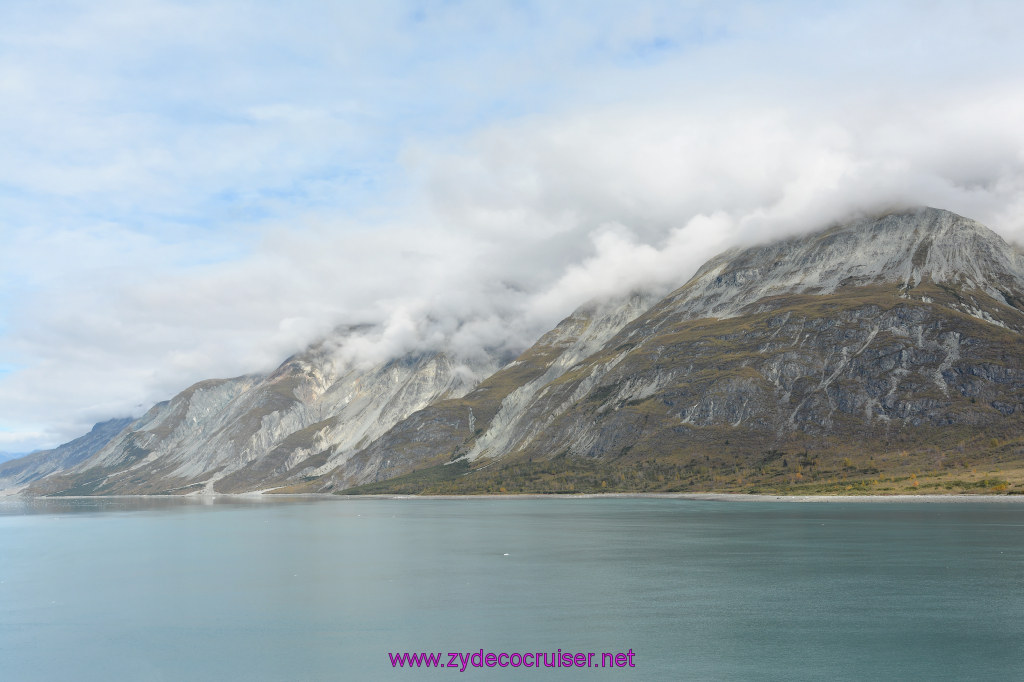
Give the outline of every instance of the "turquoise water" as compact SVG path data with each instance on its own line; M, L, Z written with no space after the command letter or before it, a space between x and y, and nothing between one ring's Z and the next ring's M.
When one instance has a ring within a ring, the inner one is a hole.
M816 680L821 679L1024 679L1024 504L757 503L618 498L614 499L319 499L255 501L107 500L0 501L0 680L131 680L578 679ZM556 652L634 652L635 669L493 668L393 670L387 652Z

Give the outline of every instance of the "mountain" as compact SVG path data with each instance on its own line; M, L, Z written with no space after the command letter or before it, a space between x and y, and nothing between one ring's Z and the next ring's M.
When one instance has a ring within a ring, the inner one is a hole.
M204 381L192 386L168 401L157 405L89 459L35 484L30 491L37 494L140 494L206 492L240 492L271 488L316 475L319 468L336 463L383 434L395 422L439 399L463 395L482 377L493 372L499 360L492 358L474 362L458 362L442 352L411 354L365 366L341 359L336 350L366 330L355 328L343 331L330 342L322 342L289 359L267 377L257 375Z
M535 407L537 413L559 411L551 425L519 450L528 457L554 451L597 458L693 456L719 459L722 468L743 467L765 450L801 450L809 461L872 452L880 459L907 448L951 453L962 440L1019 437L1024 425L1024 261L987 228L949 213L931 210L856 223L809 237L730 254L711 261L688 283L659 303L580 367L580 383L560 386ZM580 395L583 377L602 376Z
M472 391L462 398L435 403L399 422L380 438L301 490L333 491L393 477L427 463L442 464L456 457L472 458L480 447L496 447L495 457L502 454L538 425L525 417L523 410L542 391L602 348L626 325L650 306L652 299L649 294L635 293L618 300L589 303L580 308L511 363L483 381ZM503 426L500 435L492 427Z
M511 362L484 352L474 363L456 359L443 349L408 354L371 364L355 364L337 349L366 331L354 327L293 357L270 375L200 382L131 424L93 454L29 484L30 494L69 494L232 492L274 489L279 492L430 492L656 490L889 491L911 489L1014 491L1024 483L1024 255L979 223L942 210L914 209L833 226L817 233L725 253L709 261L684 285L661 299L645 292L584 305Z
M96 424L89 433L51 450L39 451L5 462L0 463L0 490L19 490L28 484L50 474L67 469L87 459L100 450L121 432L133 419L127 418L109 420Z
M816 485L815 490L845 490L849 478L877 480L879 473L915 482L924 475L943 486L974 463L1021 466L1024 449L1024 257L986 227L948 212L926 208L838 226L816 234L726 253L705 264L692 279L610 337L601 348L560 375L503 403L514 419L477 418L478 432L464 441L448 438L415 464L422 447L412 435L424 412L392 428L384 449L391 465L381 470L378 480L448 458L466 466L435 474L425 489L437 492L609 489L696 489ZM342 489L354 481L335 474L325 489ZM366 490L400 489L401 479Z

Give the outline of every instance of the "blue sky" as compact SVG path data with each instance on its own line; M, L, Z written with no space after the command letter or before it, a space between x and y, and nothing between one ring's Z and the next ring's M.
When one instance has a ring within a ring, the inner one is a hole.
M387 353L440 344L466 354L481 344L521 348L584 300L640 286L680 285L702 261L726 246L812 229L828 221L900 203L939 205L981 220L1011 240L1024 241L1024 60L1017 35L1024 13L1012 2L559 2L176 2L168 1L8 2L0 6L0 429L0 451L47 447L84 433L95 420L138 413L199 379L265 370L336 325L363 321L413 332L388 334Z

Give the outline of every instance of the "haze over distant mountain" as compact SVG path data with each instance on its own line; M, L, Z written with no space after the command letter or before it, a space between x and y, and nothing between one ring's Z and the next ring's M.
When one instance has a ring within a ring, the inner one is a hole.
M705 264L687 283L660 300L643 293L584 305L511 363L495 357L469 365L439 348L362 368L337 362L326 342L288 360L270 376L204 381L152 409L84 461L69 462L27 488L35 494L238 492L253 490L335 491L393 480L435 491L556 489L610 488L679 490L875 476L882 472L963 468L977 461L1024 465L1024 255L979 223L938 209L914 209L833 227L814 234L722 254Z
M18 489L49 474L65 470L87 459L104 447L123 429L134 421L130 418L118 418L96 424L88 434L50 450L39 451L18 457L0 464L0 490L13 488Z

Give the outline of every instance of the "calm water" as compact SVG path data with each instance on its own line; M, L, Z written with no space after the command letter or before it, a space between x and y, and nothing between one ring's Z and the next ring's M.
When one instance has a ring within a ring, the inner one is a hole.
M111 500L0 501L0 679L138 680L473 679L1024 679L1024 504L819 504L716 502L658 499L283 500L219 502ZM545 669L391 670L388 651L478 651L635 652L635 669Z

